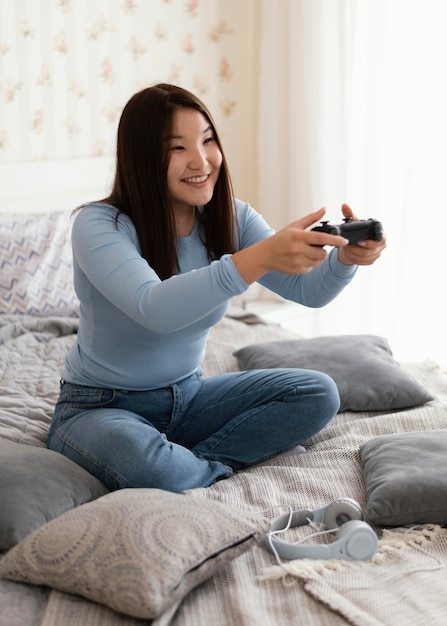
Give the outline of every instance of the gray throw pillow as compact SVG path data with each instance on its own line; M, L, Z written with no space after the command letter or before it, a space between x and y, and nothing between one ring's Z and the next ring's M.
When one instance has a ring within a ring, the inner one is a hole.
M152 619L180 601L193 588L220 570L229 562L250 549L263 539L270 526L270 521L258 513L235 509L221 502L153 489L124 489L109 494L64 514L38 529L9 551L0 561L0 576L8 579L53 587L58 590L82 596L125 614L141 618Z
M436 431L408 432L380 436L370 440L360 447L361 460L363 467L367 500L366 521L380 526L401 526L428 523L447 524L447 471L444 466L447 455L447 430Z
M32 531L61 514L74 507L92 500L108 492L107 488L97 479L86 471L59 453L45 448L26 445L0 439L0 550L8 550Z
M388 343L384 338L373 335L341 335L306 339L274 341L246 346L234 353L242 370L270 368L300 368L320 371L331 376L337 385L341 401L340 412L348 410L357 411L379 411L406 408L423 404L434 398L411 376L406 373L394 359Z

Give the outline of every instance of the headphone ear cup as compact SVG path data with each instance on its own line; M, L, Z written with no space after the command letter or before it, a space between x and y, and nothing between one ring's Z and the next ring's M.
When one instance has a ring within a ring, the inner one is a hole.
M363 515L361 507L355 500L348 498L339 498L327 506L323 519L323 522L327 529L336 529L337 527L341 527L346 523L352 520L363 520Z
M338 530L335 536L336 540L331 547L335 548L344 559L355 561L359 560L364 561L370 560L377 550L378 540L376 535L372 528L366 522L359 520L353 520L348 522Z

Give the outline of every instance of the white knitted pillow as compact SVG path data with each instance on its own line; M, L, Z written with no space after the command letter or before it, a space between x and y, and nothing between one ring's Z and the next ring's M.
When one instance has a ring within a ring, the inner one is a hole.
M78 316L79 303L74 291L73 282L72 254L70 238L71 234L70 211L56 211L48 213L28 214L1 214L0 221L0 314L28 314L38 316Z
M258 514L233 508L220 502L152 489L126 489L111 493L63 514L34 531L8 552L0 561L0 576L8 579L53 587L59 590L83 596L125 614L141 618L153 618L180 600L193 588L238 556L252 548L266 533L270 524L269 520Z

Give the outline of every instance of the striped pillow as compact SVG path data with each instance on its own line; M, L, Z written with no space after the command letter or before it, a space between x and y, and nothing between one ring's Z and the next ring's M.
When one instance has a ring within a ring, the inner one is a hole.
M54 211L56 212L33 214L0 214L0 314L25 314L37 316L76 316L79 312L79 302L75 294L73 284L72 252L70 239L71 229L70 211Z

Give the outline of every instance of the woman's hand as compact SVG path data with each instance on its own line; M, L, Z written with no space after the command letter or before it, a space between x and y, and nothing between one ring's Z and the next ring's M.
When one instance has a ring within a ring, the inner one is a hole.
M380 241L368 239L353 245L344 246L343 248L339 248L338 255L339 261L345 265L372 265L381 255L381 254L386 247L386 238L384 238ZM342 211L344 218L350 218L354 221L358 221L358 219L347 204L342 204Z
M306 230L311 226L322 219L326 210L323 208L292 223L268 238L234 254L232 258L239 272L247 283L252 283L269 271L276 271L288 274L305 274L323 263L328 254L323 246L328 245L343 248L349 243L345 238L334 235Z

